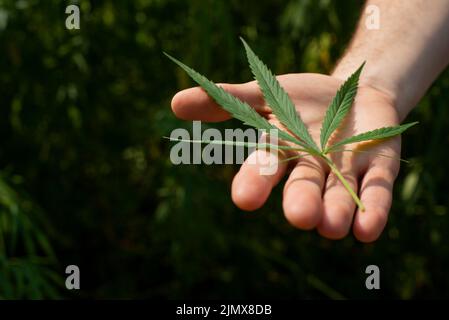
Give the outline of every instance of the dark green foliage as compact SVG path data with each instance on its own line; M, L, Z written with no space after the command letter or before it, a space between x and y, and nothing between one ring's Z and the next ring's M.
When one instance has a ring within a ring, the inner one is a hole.
M449 113L449 73L444 73L409 120L420 120L419 129L412 130L403 142L405 156L413 165L405 167L396 185L394 206L389 223L381 239L373 245L363 245L350 238L336 242L325 240L314 233L295 230L284 219L281 206L282 187L276 188L266 207L251 214L238 211L228 197L231 178L238 168L230 166L173 166L168 159L171 142L161 139L177 127L191 127L189 123L174 119L169 106L169 97L179 89L192 85L186 74L164 57L161 50L182 58L218 83L247 81L251 76L237 38L242 35L276 74L301 71L329 72L350 38L361 5L361 1L211 1L140 0L134 1L81 1L81 31L67 31L64 27L66 3L61 1L6 1L1 6L8 16L6 26L0 29L0 46L3 57L0 61L0 90L2 98L0 122L0 168L2 180L16 196L14 201L33 226L26 236L35 243L37 260L23 249L26 239L18 238L18 249L1 251L0 274L9 274L0 287L0 297L51 297L54 290L59 297L138 298L171 297L283 297L320 298L391 297L400 298L448 296L449 240L447 167L443 164L448 151L440 145L448 141ZM70 264L79 264L82 276L82 292L72 293L60 288L61 279L50 280L49 273L64 277L64 268ZM10 275L15 272L10 261L19 261L40 285L21 291ZM369 292L364 288L365 266L376 263L382 269L381 292ZM51 258L35 237L38 233L48 238L56 259ZM1 202L0 217L10 216L10 207ZM12 229L2 229L8 247Z

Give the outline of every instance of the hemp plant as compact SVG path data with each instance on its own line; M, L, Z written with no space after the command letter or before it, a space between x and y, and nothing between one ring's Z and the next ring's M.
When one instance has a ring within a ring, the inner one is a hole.
M306 126L300 117L293 102L269 69L258 57L244 40L240 38L243 43L251 70L260 88L266 103L281 124L286 127L288 131L282 130L270 123L253 108L194 70L166 53L165 55L187 72L190 77L201 86L210 97L233 117L254 128L268 132L275 129L279 138L289 145L282 145L266 143L262 144L241 142L212 140L208 141L204 140L197 141L193 140L170 139L174 141L180 141L198 143L233 145L249 147L267 147L271 149L296 151L305 154L285 159L289 161L307 155L322 159L341 182L349 193L361 211L365 210L364 205L332 160L329 155L335 152L350 151L357 152L353 150L343 150L344 146L353 143L390 138L398 135L417 123L415 122L396 126L384 127L345 138L332 144L329 141L334 132L338 129L350 111L357 92L359 78L364 66L365 62L343 83L332 100L325 114L321 128L319 146L312 138Z

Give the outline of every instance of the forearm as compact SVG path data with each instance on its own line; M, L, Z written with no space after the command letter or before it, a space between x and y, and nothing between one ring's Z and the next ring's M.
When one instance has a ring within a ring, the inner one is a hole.
M362 14L357 30L347 51L336 67L332 75L345 80L364 61L367 62L360 80L360 84L370 86L383 91L392 98L398 112L401 121L418 102L438 75L449 64L449 0L368 0L367 5L374 5L379 8L380 16L380 29L369 30L365 24L366 14Z

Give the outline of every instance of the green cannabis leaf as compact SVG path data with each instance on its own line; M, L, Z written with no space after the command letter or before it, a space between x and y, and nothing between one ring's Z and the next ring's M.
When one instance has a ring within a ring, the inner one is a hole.
M268 149L286 150L307 151L302 148L293 148L290 146L285 146L276 144L264 143L249 142L237 141L215 140L198 140L184 139L168 137L163 137L171 141L191 143L222 145L237 146L251 148Z
M343 184L361 211L365 210L363 204L356 193L352 188L328 155L337 152L360 152L355 150L348 150L340 149L345 145L357 142L376 140L389 138L400 134L417 123L416 122L390 127L385 127L352 136L336 142L328 146L330 137L339 128L350 111L358 89L358 82L364 66L365 62L347 79L339 89L330 104L323 119L320 135L320 149L316 144L299 115L292 101L270 70L257 56L245 41L241 37L251 70L259 86L267 104L277 118L290 132L283 131L270 123L249 105L224 90L205 77L176 59L165 53L164 54L188 73L191 78L201 86L212 99L235 118L252 127L269 132L274 129L281 140L288 141L291 145L283 145L264 143L249 143L237 141L207 140L188 140L168 138L172 141L240 146L251 148L266 148L282 150L292 150L304 153L284 160L288 161L305 156L312 156L320 158L325 161L331 170ZM386 156L381 154L377 156Z
M362 70L365 64L365 61L357 70L356 72L349 77L337 92L330 105L326 112L323 122L321 130L320 138L321 146L322 150L324 150L329 139L333 132L339 127L343 120L349 112L354 100L357 91L358 83L359 78Z
M186 65L166 53L163 53L169 58L187 72L190 77L196 82L224 109L230 113L233 117L254 128L267 131L274 130L278 131L278 135L281 139L301 145L301 141L300 141L289 134L281 130L269 123L266 119L261 116L251 107L245 102L230 94L205 77Z
M285 91L275 77L270 71L266 65L261 61L244 40L240 38L244 45L251 70L260 87L266 102L271 108L273 113L281 123L288 128L306 144L306 146L318 152L320 152L316 144L310 135L305 125L299 116L293 103Z
M409 128L419 123L417 122L410 123L392 127L384 127L380 128L370 131L359 134L342 140L332 145L327 151L328 152L334 150L338 147L348 144L356 142L361 142L370 140L374 140L383 139L395 136L400 134Z

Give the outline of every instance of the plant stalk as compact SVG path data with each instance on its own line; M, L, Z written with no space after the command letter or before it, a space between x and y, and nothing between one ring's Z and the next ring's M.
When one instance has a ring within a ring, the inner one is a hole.
M353 199L361 211L364 212L365 208L363 204L360 199L351 187L348 182L341 173L333 162L333 161L328 158L328 157L325 156L323 157L331 169L332 171L338 178L339 179L350 194Z

